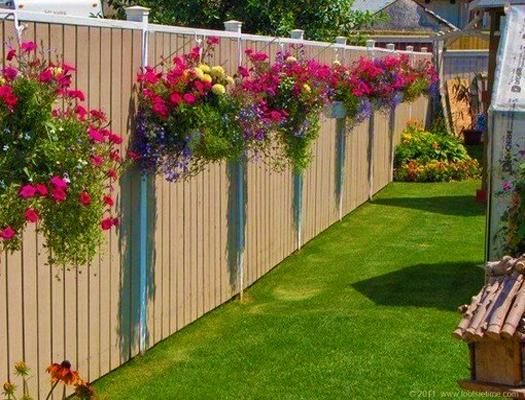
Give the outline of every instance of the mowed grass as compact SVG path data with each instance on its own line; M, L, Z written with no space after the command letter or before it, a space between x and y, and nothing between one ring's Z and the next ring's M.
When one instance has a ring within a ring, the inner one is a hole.
M402 399L439 397L460 392L455 381L469 376L467 350L465 345L452 339L451 334L460 317L455 308L469 300L484 282L482 272L484 225L483 207L474 202L473 195L480 182L433 184L393 184L377 195L373 202L363 206L306 245L300 252L290 257L248 290L243 303L236 300L221 307L96 383L96 387L102 399L369 399Z

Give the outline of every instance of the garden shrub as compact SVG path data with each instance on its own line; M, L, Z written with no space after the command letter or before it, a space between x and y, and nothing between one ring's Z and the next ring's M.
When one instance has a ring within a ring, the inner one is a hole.
M426 131L415 125L409 125L401 136L401 142L397 147L395 153L395 180L402 181L431 182L438 182L456 180L462 180L479 177L480 173L480 167L478 161L471 158L464 147L457 138L444 134L437 134Z

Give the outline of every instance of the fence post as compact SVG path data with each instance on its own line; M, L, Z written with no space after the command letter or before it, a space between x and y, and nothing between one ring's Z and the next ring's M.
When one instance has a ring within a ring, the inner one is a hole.
M389 175L389 182L392 182L394 177L394 169L395 147L394 139L395 133L395 120L397 107L390 110L389 119L389 137L390 151L389 168L390 166ZM387 49L395 53L396 53L395 46L394 42L387 44Z
M339 221L341 221L343 217L343 205L344 193L345 169L346 147L346 118L337 118L336 121L337 154L337 169L336 173L338 174L336 183L338 198L338 205ZM336 45L335 50L337 53L342 50L343 54L343 58L345 61L345 54L346 50L347 38L343 36L338 36L335 40Z
M238 214L237 251L237 280L240 300L243 300L245 273L245 222L246 218L245 211L245 203L246 199L245 186L246 162L246 155L242 154L236 164L237 170L235 175L237 179L236 186ZM234 20L224 22L225 31L232 32L237 34L237 65L238 67L242 65L242 22Z
M139 285L140 302L139 323L139 349L140 353L146 352L147 328L147 307L148 297L147 288L148 268L147 264L148 260L148 233L149 229L148 212L148 197L149 177L147 173L142 173L140 177L139 200ZM138 6L133 6L125 8L127 20L138 22L142 22L143 26L142 31L141 64L142 68L148 65L148 33L149 15L150 9Z
M368 149L369 185L369 200L373 199L374 189L374 141L375 119L375 112L373 109L369 119L369 144ZM366 41L367 52L370 58L374 58L375 41L370 39Z
M304 180L303 171L299 172L295 170L293 171L294 179L294 214L296 225L296 234L297 250L302 248L303 215L303 211L302 207L303 199L303 186ZM300 41L304 40L304 30L299 29L295 29L290 32L290 38L295 39Z

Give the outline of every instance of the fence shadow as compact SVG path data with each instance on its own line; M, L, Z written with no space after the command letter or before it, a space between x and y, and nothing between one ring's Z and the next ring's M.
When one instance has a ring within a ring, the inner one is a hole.
M121 359L126 360L137 353L139 348L141 329L140 325L141 299L140 274L140 198L141 172L137 166L126 170L120 180L121 196L120 202L121 218L119 237L119 245L121 252L119 306L118 334ZM148 223L147 232L146 277L146 297L148 301L154 298L156 290L154 272L155 259L154 248L154 233L156 229L157 213L157 197L154 177L147 177L147 217ZM136 109L133 97L129 104L129 115L127 131L134 132L135 127ZM146 343L149 342L148 324L146 322ZM130 140L130 148L133 148L133 135Z
M227 235L227 264L229 275L229 282L232 292L238 288L238 276L239 272L240 258L244 248L245 233L246 229L246 201L247 187L246 160L228 162L227 167L228 191Z
M376 199L371 203L382 205L420 210L433 213L456 216L469 217L484 215L485 211L484 206L476 202L473 196L446 196L426 197L410 198L412 197L389 198L382 198Z
M420 264L352 284L352 287L370 299L377 305L407 307L420 307L454 311L460 305L470 301L471 297L482 287L484 279L484 270L468 262L446 262L438 264Z

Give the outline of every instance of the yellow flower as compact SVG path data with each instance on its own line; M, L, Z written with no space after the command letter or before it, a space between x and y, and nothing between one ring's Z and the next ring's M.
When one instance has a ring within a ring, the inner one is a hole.
M216 84L212 86L212 92L217 95L221 95L225 94L226 90L224 86L221 84Z
M211 69L207 64L201 64L197 67L200 69L205 73L210 73Z
M225 74L224 68L221 66L216 66L212 67L210 72L212 76L218 77L219 78L223 78Z
M29 369L24 361L20 361L14 364L16 365L14 366L16 375L21 376L28 376L29 374Z
M199 79L204 82L211 83L213 81L212 77L208 74L203 74L203 76Z
M286 63L291 64L297 62L297 59L296 58L292 56L288 56L286 60Z
M333 65L336 66L340 66L341 65L340 61L336 60L334 60Z
M1 75L0 77L0 85L4 85L6 82L6 81Z
M204 73L202 69L198 67L197 67L193 70L196 77L198 79L202 80L204 76Z
M311 93L311 87L307 84L305 83L303 86L303 90L307 93Z
M54 77L56 77L60 75L64 72L62 68L60 67L54 67L53 69L52 67L52 72Z
M235 81L233 77L229 76L226 77L226 82L230 85L234 85L235 83Z

